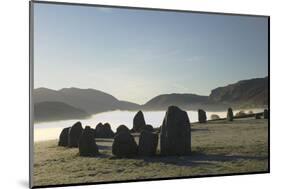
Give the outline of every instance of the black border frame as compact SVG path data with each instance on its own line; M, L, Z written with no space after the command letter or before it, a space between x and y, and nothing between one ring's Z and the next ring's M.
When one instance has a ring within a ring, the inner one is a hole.
M201 178L208 178L215 177L232 176L262 174L270 173L270 16L268 15L241 14L235 13L211 12L205 11L193 11L189 10L169 9L158 8L138 7L127 6L111 5L94 4L82 3L76 3L62 2L50 1L30 0L29 3L29 188L41 188L58 187L77 186L94 185L105 184L124 183L139 182L150 181L173 180L178 179ZM37 186L33 186L33 145L34 141L33 130L33 102L32 98L33 86L33 71L34 61L33 63L34 49L34 14L33 3L38 4L49 4L56 5L77 6L97 7L108 8L131 9L137 10L158 11L174 12L193 13L204 14L219 15L236 16L259 17L263 17L268 19L268 83L268 108L269 112L268 123L268 170L266 171L254 172L238 173L220 174L189 176L176 177L158 178L131 180L110 181L94 182L80 183L60 184Z

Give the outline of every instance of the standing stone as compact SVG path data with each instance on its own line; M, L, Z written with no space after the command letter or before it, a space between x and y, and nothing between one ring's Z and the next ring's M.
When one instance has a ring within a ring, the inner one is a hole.
M118 126L118 128L116 130L116 134L115 135L119 134L121 132L130 132L130 130L128 129L129 128L124 125L122 125Z
M152 132L154 131L154 129L152 125L147 124L147 125L142 126L140 130L140 131L144 131L144 130Z
M96 126L95 130L96 129L97 130L101 128L102 126L103 128L103 125L100 121Z
M98 138L112 138L114 137L114 133L111 129L111 127L109 123L105 123L105 124L100 123L96 126L95 133L95 137Z
M100 135L102 135L101 132L102 134L103 128L103 124L102 123L98 123L95 128L95 136L96 138L100 138Z
M96 138L96 134L95 129L94 129L87 125L85 128L88 127L90 128L90 131L95 138Z
M186 112L182 110L175 106L169 106L164 118L163 123L161 127L160 138L160 154L163 155L183 155L190 154L191 152L191 130L190 125L189 118Z
M263 115L264 119L268 119L268 114L269 116L268 112L267 108L266 110L265 108Z
M70 127L66 127L68 128L64 128L61 132L59 138L58 146L68 146L68 135Z
M255 117L255 119L261 119L261 115L260 114L256 114Z
M95 129L91 128L91 132L92 132L95 138L96 138L96 133Z
M112 145L112 154L118 157L132 157L136 155L137 155L138 148L133 136L128 132L120 132L114 137L114 141Z
M95 139L93 129L92 129L88 126L86 126L82 133L82 134L79 141L79 155L82 156L94 156L99 154L98 147L95 141Z
M104 138L113 138L114 136L114 132L113 132L109 123L105 123L104 125L104 129L107 137Z
M228 108L227 115L227 120L229 121L233 121L233 113L232 108Z
M139 141L138 154L141 156L154 156L156 153L156 151L158 143L158 134L155 134L149 131L145 130L143 130L140 135Z
M145 125L146 125L143 113L141 112L143 111L138 111L133 120L133 131L138 132L140 132L140 129Z
M206 123L207 118L206 113L204 110L200 109L198 111L198 119L199 123Z
M68 147L78 147L78 145L79 139L83 131L82 125L81 122L77 122L69 129L68 138Z

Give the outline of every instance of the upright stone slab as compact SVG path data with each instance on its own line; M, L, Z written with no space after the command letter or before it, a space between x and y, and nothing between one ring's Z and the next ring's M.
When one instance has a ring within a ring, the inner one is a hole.
M156 153L156 151L158 143L158 134L156 134L146 130L143 130L140 135L139 140L138 155L143 156L154 156Z
M103 124L100 122L96 125L95 130L99 130L102 126L103 128Z
M256 114L255 117L255 119L261 119L261 115L260 114Z
M145 125L146 125L143 113L141 112L143 111L138 111L136 115L134 116L133 123L133 131L138 132L140 132L141 128Z
M267 108L266 110L265 108L264 111L263 115L264 119L268 119L268 114L269 116L268 112Z
M58 146L68 146L68 136L70 127L66 127L68 128L64 128L61 132L59 138Z
M99 154L98 147L95 141L95 139L93 129L92 129L88 126L86 126L81 135L79 142L79 155L82 156L95 156Z
M68 140L68 147L78 147L78 145L79 139L81 135L83 130L81 122L77 122L69 129Z
M206 123L207 118L206 113L204 110L200 109L198 111L198 119L199 123Z
M95 130L95 134L96 138L112 138L114 137L114 133L111 129L111 127L109 123L105 123L105 124L100 123L96 126Z
M227 115L227 120L229 121L233 121L233 113L232 108L228 108Z
M114 136L114 132L113 132L109 123L106 123L102 126L104 126L104 129L107 137L105 138L113 138Z
M160 154L163 155L186 155L191 153L191 131L189 118L186 112L182 110L175 106L170 106L166 112L161 128L160 137Z
M96 138L96 134L95 129L94 129L87 125L85 128L89 128L90 131L92 136L94 136L94 138Z
M118 157L132 157L137 155L137 150L138 148L133 136L128 132L120 132L114 137L114 141L112 145L112 154Z
M119 134L121 132L130 132L130 131L127 126L123 125L122 125L118 126L118 128L116 130L116 134L115 135Z
M147 125L142 126L140 130L140 131L144 131L144 130L152 132L154 131L154 129L152 125L147 124Z

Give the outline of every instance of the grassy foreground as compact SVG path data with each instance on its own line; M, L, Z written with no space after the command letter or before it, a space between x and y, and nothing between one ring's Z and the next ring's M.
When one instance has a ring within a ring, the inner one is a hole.
M34 146L34 186L65 184L70 184L92 182L113 181L142 179L176 177L192 176L235 173L260 172L268 171L268 124L267 120L241 119L232 122L222 121L214 121L203 124L192 124L192 150L193 152L191 156L172 157L165 157L157 156L148 158L120 159L113 157L111 153L111 149L112 139L96 139L101 153L100 157L78 157L78 148L72 149L57 146L57 140L42 142L36 142Z

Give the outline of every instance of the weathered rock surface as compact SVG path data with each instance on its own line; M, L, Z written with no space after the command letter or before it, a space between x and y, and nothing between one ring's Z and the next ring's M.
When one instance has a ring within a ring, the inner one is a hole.
M95 156L99 154L98 147L95 141L94 132L95 131L88 126L86 126L81 135L79 142L79 155L82 156Z
M268 119L269 114L267 109L265 109L263 115L264 119Z
M170 106L166 112L161 128L160 137L160 154L163 155L183 155L190 154L191 152L191 134L190 123L189 118L186 112L182 110L175 106Z
M143 113L141 112L143 111L138 111L133 120L133 131L138 132L140 132L141 128L145 125L146 125Z
M64 128L61 132L59 138L58 146L68 146L68 136L70 127L66 127L68 128Z
M122 125L118 126L118 128L116 130L116 131L115 135L119 134L121 132L130 132L130 131L127 126L123 125Z
M136 155L137 155L138 149L138 148L133 136L128 132L120 132L114 137L114 141L112 145L112 154L118 157L132 157Z
M227 115L227 120L229 121L233 121L233 113L232 108L228 108Z
M154 130L153 126L148 124L143 126L142 126L140 130L142 131L146 130L147 131L153 132Z
M138 155L143 156L152 156L156 154L156 151L158 143L158 134L156 134L146 130L143 130L140 135L139 141L138 154Z
M78 143L83 130L81 122L77 122L69 129L68 140L68 147L78 147Z
M200 109L198 111L198 119L199 123L206 123L207 119L206 112L204 110Z
M111 129L111 127L109 123L105 123L105 124L100 123L96 126L95 131L95 137L98 138L112 138L114 137L114 133Z
M260 114L256 114L255 117L255 119L261 119L261 115Z

